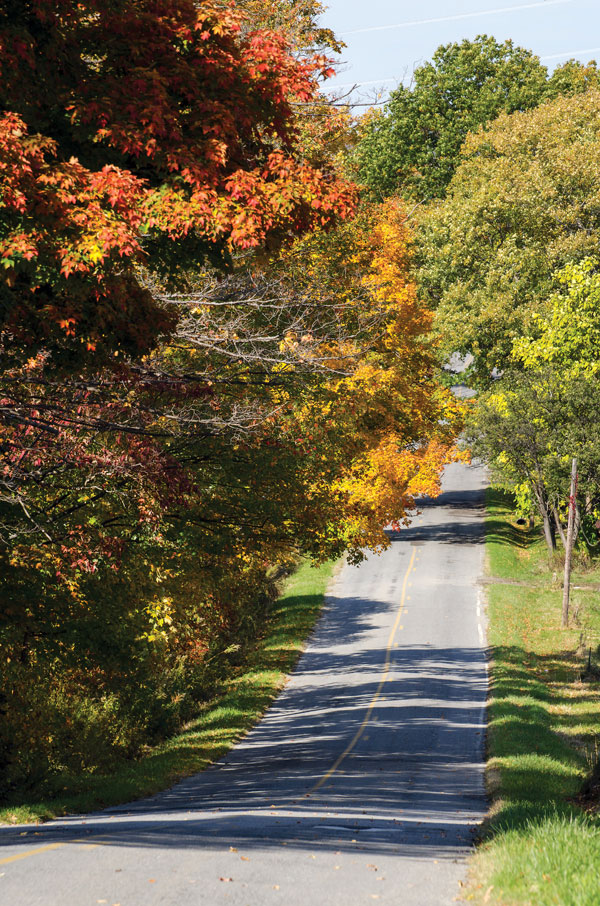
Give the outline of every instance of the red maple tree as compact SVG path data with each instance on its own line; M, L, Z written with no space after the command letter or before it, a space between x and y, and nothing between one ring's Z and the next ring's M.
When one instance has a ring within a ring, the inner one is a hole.
M290 51L283 35L263 30L248 30L236 6L190 0L142 0L125 4L117 0L4 0L0 5L0 253L3 271L0 322L5 346L17 342L24 354L50 349L68 362L108 353L146 351L171 322L139 280L135 265L140 262L170 273L206 258L224 260L232 250L261 246L348 212L353 204L353 189L304 161L295 123L295 105L315 97L319 79L330 74L328 61L320 55L298 60Z

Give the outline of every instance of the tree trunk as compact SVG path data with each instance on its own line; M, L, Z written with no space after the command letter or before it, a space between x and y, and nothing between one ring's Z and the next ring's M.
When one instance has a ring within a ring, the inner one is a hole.
M571 567L572 552L574 543L574 532L577 515L577 504L576 500L577 492L577 459L573 458L572 463L568 518L567 542L565 553L565 559L562 614L561 624L562 628L568 627L569 613L570 589Z
M565 532L561 522L559 514L555 505L553 508L553 513L556 529L558 533L564 548L566 549L567 540Z
M577 540L582 523L582 519L580 507L578 505L576 499L575 504L575 508L573 533L573 547Z
M550 517L549 510L545 507L542 513L541 512L543 522L544 536L550 555L556 550L556 536L553 523Z
M19 655L19 661L23 666L28 666L30 661L30 643L33 637L33 635L28 628L24 632Z
M556 548L556 539L554 523L551 517L550 510L545 492L545 488L536 482L532 487L537 506L543 525L544 536L550 556L553 554Z

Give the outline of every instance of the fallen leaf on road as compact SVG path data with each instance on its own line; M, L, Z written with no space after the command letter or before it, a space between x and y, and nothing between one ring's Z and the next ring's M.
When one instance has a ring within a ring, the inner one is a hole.
M240 859L244 861L250 861L250 859L249 857L241 856Z
M232 878L228 877L221 877L218 879L222 882L232 882L233 880Z
M152 878L153 879L149 879L149 883L156 883L156 880Z
M368 864L367 867L368 868L372 870L377 871L378 869L376 865L372 864Z
M273 889L275 890L279 890L280 888L280 886L278 885L273 885Z
M230 846L229 851L232 852L238 852L237 848Z

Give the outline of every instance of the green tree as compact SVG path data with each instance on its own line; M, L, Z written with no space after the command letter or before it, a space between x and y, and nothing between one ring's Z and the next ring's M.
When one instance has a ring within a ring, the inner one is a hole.
M392 93L383 115L370 119L356 150L356 161L360 181L370 189L374 196L380 198L399 192L416 201L424 201L443 195L456 167L460 149L467 133L493 120L502 111L509 113L537 106L547 90L547 70L532 52L516 46L510 41L499 43L493 37L479 36L473 41L468 40L439 47L431 60L415 70L412 84L408 87L400 86Z
M514 344L513 355L527 367L532 368L550 365L561 369L563 375L574 378L582 374L597 373L600 369L600 275L597 270L597 261L591 257L577 264L569 265L559 272L557 279L566 287L564 291L554 294L550 300L551 310L546 317L539 315L534 318L532 335L518 339Z
M494 483L515 493L524 511L532 506L541 518L545 539L550 553L555 549L557 533L564 543L564 519L569 492L571 462L574 455L578 458L579 482L577 527L584 518L596 521L600 498L600 436L597 429L597 415L600 405L600 375L596 373L567 379L561 369L547 366L530 371L506 373L499 384L480 396L472 412L467 431L472 451L489 462Z
M557 284L556 272L569 263L575 263L596 253L600 239L600 92L593 88L573 97L560 97L528 112L501 115L489 128L470 135L464 144L463 159L454 176L445 199L431 206L421 217L419 232L421 294L437 312L436 323L446 350L473 353L480 382L487 383L492 370L510 363L514 340L534 330L535 316L546 309L548 300Z
M592 60L586 64L574 59L570 59L555 69L549 78L545 95L549 100L561 95L570 96L581 93L591 88L598 87L600 76L596 61Z

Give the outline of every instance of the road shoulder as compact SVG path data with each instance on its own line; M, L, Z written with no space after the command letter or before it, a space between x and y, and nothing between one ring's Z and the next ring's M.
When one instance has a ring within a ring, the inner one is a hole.
M484 840L473 859L466 897L474 903L598 906L597 868L600 851L600 823L595 815L585 812L576 800L598 754L597 740L600 735L600 675L585 675L584 649L596 653L600 635L600 617L593 592L575 591L576 620L568 631L560 630L561 590L553 575L537 532L527 532L518 526L507 500L489 491L486 539L488 580L485 591L488 602L491 686L489 715L487 778L492 808L484 829Z

